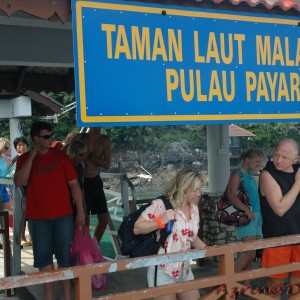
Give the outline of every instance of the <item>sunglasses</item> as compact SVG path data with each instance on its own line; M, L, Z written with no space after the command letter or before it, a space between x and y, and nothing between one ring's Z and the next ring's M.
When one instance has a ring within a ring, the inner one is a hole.
M11 148L8 146L3 147L7 150L9 150Z
M86 155L86 153L79 153L78 155L81 157Z
M38 137L45 139L49 139L52 138L52 137L51 133L50 135L42 135Z

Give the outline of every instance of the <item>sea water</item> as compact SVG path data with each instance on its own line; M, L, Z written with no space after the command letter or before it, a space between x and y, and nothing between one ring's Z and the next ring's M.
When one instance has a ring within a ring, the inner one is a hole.
M103 256L109 258L114 259L116 255L111 241L110 235L106 233L105 232L100 242L100 250ZM98 220L96 215L92 215L90 218L90 225L96 227ZM90 230L91 232L92 238L94 235L94 230Z

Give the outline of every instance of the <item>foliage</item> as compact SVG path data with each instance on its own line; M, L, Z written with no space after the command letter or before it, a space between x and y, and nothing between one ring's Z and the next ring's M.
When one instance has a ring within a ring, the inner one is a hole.
M76 110L72 109L58 117L58 122L53 123L53 134L54 140L62 140L66 137L68 133L74 130L78 130L76 122ZM75 100L75 94L73 93L68 94L64 92L62 92L57 94L49 93L49 96L53 98L58 102L66 106L74 102Z
M5 121L0 121L0 137L10 138L9 137L9 121L7 120Z
M121 127L111 127L103 128L102 131L109 135L112 139L113 145L113 149L118 151L123 150L139 151L163 149L167 149L172 142L184 139L187 140L192 148L199 148L207 146L202 142L206 139L203 125L187 126L143 126Z
M115 152L128 150L133 151L143 151L148 150L152 151L160 149L168 149L169 145L175 141L184 140L189 141L189 146L193 149L202 148L206 147L206 125L173 125L171 126L135 126L113 127L106 127L102 128L102 132L110 136L112 140L112 147ZM293 138L300 143L300 123L251 123L238 125L254 133L256 136L250 139L242 138L242 148L272 148L277 141L285 137ZM80 131L76 124L76 111L73 109L62 114L55 120L48 121L53 124L53 136L55 140L63 140L70 131L75 130ZM57 94L49 93L49 96L65 106L75 102L75 97L74 93L69 94L62 92ZM32 120L28 119L22 119L21 125L23 134L27 137L30 143L29 132ZM9 121L0 121L0 136L9 138Z
M253 123L249 124L240 125L244 128L254 133L256 136L251 139L250 143L249 143L244 140L242 146L244 148L248 148L245 143L250 144L251 148L272 148L280 140L284 138L291 138L295 139L300 144L300 138L298 129L299 127L298 123L264 123L266 124L258 123Z

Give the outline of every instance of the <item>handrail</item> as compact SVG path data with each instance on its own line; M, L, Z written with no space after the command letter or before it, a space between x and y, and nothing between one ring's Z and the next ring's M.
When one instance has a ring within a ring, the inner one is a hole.
M291 271L300 270L300 263L296 263L267 268L254 269L240 272L235 272L234 267L234 257L236 252L241 252L266 248L300 243L300 235L294 235L290 236L273 238L248 242L243 242L235 243L219 246L214 246L196 250L166 254L130 259L123 259L118 261L101 263L85 266L62 269L46 272L42 272L4 278L0 279L0 285L1 289L7 289L39 284L69 279L75 279L75 300L87 300L92 299L91 280L92 275L103 273L110 273L172 262L211 257L215 256L219 258L219 271L217 275L181 283L114 294L106 295L94 299L142 299L171 294L182 291L212 287L221 286L210 299L218 299L221 297L227 299L235 293L243 293L255 299L266 300L274 299L268 295L273 291L263 289L262 291L253 290L245 287L238 282L246 280L254 279ZM300 291L299 286L296 292Z

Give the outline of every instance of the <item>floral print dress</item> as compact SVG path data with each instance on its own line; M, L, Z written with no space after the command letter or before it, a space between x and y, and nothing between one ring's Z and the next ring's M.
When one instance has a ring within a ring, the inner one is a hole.
M167 253L179 252L186 251L191 249L191 243L196 239L199 227L200 220L198 207L194 204L190 204L190 220L187 220L183 212L179 208L174 208L175 213L175 217L173 226L171 234L168 237L165 243ZM189 274L190 270L190 264L188 260L183 262L178 262L160 265L166 273L175 279L177 279L182 269L182 275L184 279ZM166 210L163 202L160 198L152 201L152 205L149 206L142 214L142 215L146 220L155 222L155 218L162 215ZM161 247L159 250L158 254L165 254L165 249ZM157 238L159 239L159 229Z

